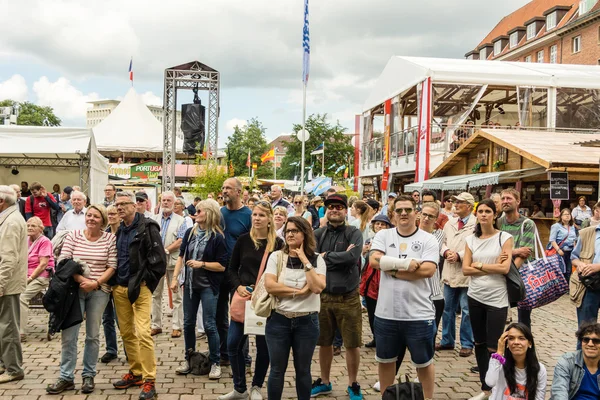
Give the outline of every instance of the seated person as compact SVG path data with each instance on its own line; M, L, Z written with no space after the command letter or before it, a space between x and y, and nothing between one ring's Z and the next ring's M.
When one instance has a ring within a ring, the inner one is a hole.
M536 218L544 218L545 216L544 212L541 209L541 204L539 203L535 203L533 206L533 211L532 209L531 217Z

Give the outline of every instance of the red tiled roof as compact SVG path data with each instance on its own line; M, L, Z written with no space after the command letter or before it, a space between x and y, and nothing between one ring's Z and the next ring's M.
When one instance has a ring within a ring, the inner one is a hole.
M292 139L292 135L285 135L285 134L279 136L268 144L269 149L273 148L273 147L277 148L277 153L282 153L286 151L286 146L284 146L284 143L290 143Z

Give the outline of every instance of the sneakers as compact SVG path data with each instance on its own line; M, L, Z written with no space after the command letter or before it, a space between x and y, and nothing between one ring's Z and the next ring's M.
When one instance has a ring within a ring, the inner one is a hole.
M209 379L220 379L222 374L220 365L218 364L212 364L211 369L209 375Z
M94 378L90 377L84 377L83 380L82 387L81 385L81 390L83 394L88 394L93 392L95 388Z
M1 375L0 376L0 384L14 381L23 380L24 378L24 372L20 371L22 372L20 372L16 374L11 374L7 372Z
M261 388L257 386L252 386L251 390L250 391L250 400L263 400L263 397L260 390Z
M191 369L188 362L186 361L187 362L183 365L177 368L176 367L175 373L178 375L186 375L190 373L191 371Z
M155 384L155 380L145 380L142 385L142 389L138 398L140 400L152 400L156 398Z
M482 392L477 395L470 398L469 400L488 400L490 395L485 393L486 392Z
M374 348L376 347L376 343L374 339L373 340L369 342L366 344L365 345L366 348Z
M321 378L318 378L317 380L313 382L311 392L311 397L316 397L322 395L330 394L332 391L332 385L330 381L327 385L323 383Z
M245 400L249 399L249 396L247 391L246 391L242 393L238 392L234 389L233 391L227 394L219 396L217 400Z
M380 381L377 381L373 386L373 388L376 392L380 392Z
M117 389L126 389L132 386L142 386L143 383L142 376L137 376L133 375L130 370L127 374L123 375L122 379L118 381L113 383L113 386Z
M333 352L334 356L338 356L341 355L341 347L339 346L333 346Z
M65 391L66 390L74 390L75 386L73 381L68 381L60 378L53 384L49 384L46 388L46 392L49 394L59 394Z
M108 352L102 356L100 360L101 362L106 364L116 359L117 359L117 355L112 353L108 353Z
M348 386L347 390L349 395L350 400L362 400L363 398L361 391L360 385L356 382L353 382L351 386Z

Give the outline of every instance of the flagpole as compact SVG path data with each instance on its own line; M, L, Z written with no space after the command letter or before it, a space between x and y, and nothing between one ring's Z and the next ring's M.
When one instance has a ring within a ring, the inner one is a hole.
M323 141L322 152L323 150L322 155L322 176L324 176L324 164L325 150L325 146Z
M306 82L303 85L303 103L302 126L302 135L303 137L301 141L302 142L301 149L301 184L300 189L301 195L304 195L305 177L304 179L305 159L305 147L306 127Z

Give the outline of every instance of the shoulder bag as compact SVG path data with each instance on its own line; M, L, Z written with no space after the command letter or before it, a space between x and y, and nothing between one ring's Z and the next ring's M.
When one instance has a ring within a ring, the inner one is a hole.
M511 256L511 263L509 271L505 276L508 296L509 303L511 307L516 307L519 301L523 300L526 294L525 291L525 286L517 268ZM499 235L499 242L501 249L502 247L501 237L503 232L501 231Z
M231 301L230 310L230 316L232 320L238 322L243 323L245 322L245 318L246 302L252 298L249 296L242 297L242 296L238 294L236 287ZM264 270L269 253L265 247L265 251L261 263L257 277L257 280L255 286L255 291L259 281Z
M265 287L265 278L263 273L259 282L258 282L252 295L252 307L256 315L260 317L267 318L271 315L272 310L276 308L277 302L276 297L268 293ZM283 266L287 261L288 256L281 251L276 251L277 261L277 277L280 282L280 276L283 269Z
M555 254L557 254L557 251L552 245L550 241L549 246L551 247L545 250L545 255L549 257ZM565 242L568 237L570 233L570 225L568 228L567 235L559 244L558 242L558 247L561 248L562 244Z

